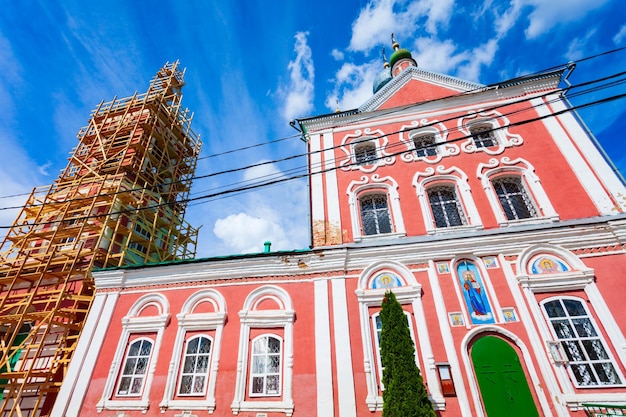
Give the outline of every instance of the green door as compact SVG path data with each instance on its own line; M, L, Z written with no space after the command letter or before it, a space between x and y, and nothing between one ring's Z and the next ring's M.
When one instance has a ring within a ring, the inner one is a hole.
M539 416L539 414L518 356L516 352L508 343L501 339L493 336L485 336L475 342L471 351L471 356L486 413L490 417L530 417Z

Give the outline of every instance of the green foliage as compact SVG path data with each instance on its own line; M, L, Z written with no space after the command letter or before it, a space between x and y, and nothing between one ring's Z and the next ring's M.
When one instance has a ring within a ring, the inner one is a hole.
M420 372L415 362L415 348L411 338L407 322L401 306L393 293L389 291L385 295L382 305L381 316L382 327L380 344L381 352L381 359L384 367L383 372L383 383L385 388L383 392L383 417L436 417Z

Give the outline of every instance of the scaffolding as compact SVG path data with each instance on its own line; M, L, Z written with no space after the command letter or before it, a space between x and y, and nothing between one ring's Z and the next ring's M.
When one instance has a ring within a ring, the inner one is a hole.
M70 154L68 165L52 185L34 189L0 247L0 417L49 416L91 304L94 286L90 272L94 269L193 258L195 254L198 230L184 221L185 209L201 145L200 137L191 130L192 113L181 106L184 71L177 62L167 64L156 73L146 93L102 103L91 113L89 124L78 132L79 143Z

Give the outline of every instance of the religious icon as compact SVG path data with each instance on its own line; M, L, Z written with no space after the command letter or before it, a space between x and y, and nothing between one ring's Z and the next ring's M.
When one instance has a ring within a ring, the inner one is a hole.
M503 308L502 310L505 322L514 322L518 321L514 308Z
M466 261L462 261L457 267L457 272L463 291L463 295L468 309L470 313L472 324L480 324L495 323L488 297L483 286L482 279L477 268L473 263Z
M463 317L461 312L454 312L452 313L448 313L451 326L464 326L464 322Z
M564 262L554 257L545 255L536 259L532 262L531 269L532 274L543 274L564 272L570 269Z
M449 273L448 263L446 262L438 262L437 264L437 268L439 273Z

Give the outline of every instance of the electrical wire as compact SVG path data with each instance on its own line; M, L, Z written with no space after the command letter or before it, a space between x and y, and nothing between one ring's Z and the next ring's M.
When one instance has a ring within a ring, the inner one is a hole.
M31 227L58 224L65 222L80 220L84 220L122 214L138 212L173 205L183 205L191 202L208 199L255 189L289 181L300 179L309 176L309 172L249 185L223 191L204 195L173 202L168 202L130 209L120 210L113 212L93 214L61 220L57 220L46 222L22 224L18 227ZM621 99L626 98L626 93L608 97L598 100L564 109L556 112L541 116L512 123L506 127L522 125L542 120L546 118L558 116L565 113ZM315 175L336 170L342 168L339 166L334 166L313 173L311 174ZM377 158L372 158L372 160L381 159L385 157L396 156L408 151L404 148L403 150ZM456 141L467 139L473 136L468 134L466 137L454 139ZM0 226L0 229L8 229L15 226ZM490 130L493 131L504 128L499 127ZM350 165L358 164L355 162Z

